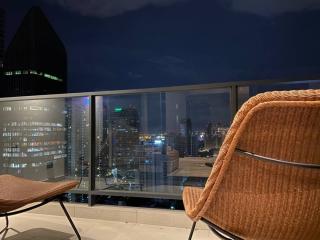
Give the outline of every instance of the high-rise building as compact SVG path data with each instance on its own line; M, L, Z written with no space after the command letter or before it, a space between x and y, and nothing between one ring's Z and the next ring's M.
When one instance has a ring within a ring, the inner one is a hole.
M168 143L168 147L169 146L178 151L179 155L179 157L185 157L186 153L186 137L180 134L168 134L167 139Z
M65 48L62 42L44 14L39 7L32 7L24 18L21 24L8 47L5 53L4 62L4 80L2 84L2 96L11 96L34 95L60 93L66 92L67 68L67 56Z
M0 174L10 174L37 180L55 180L65 177L65 167L64 163L66 156L66 141L65 136L66 132L65 123L65 115L63 111L65 104L64 99L57 99L45 100L40 100L19 101L3 102L0 103L0 111L1 115L0 122L0 134L1 138L0 147Z
M180 134L181 132L181 121L187 117L186 104L186 95L183 93L179 93L173 92L175 93L166 93L165 96L165 110L166 128L166 132L169 134Z
M4 53L4 32L5 18L5 14L4 10L0 8L0 74L2 74L3 63Z
M135 108L129 107L127 108L115 107L111 115L112 137L112 155L113 163L114 167L126 169L132 168L135 163L134 160L134 153L135 148L139 143L139 119L138 112Z
M186 143L185 150L187 155L190 156L192 155L192 122L190 118L186 118L188 119L182 119L180 125L180 133L184 138L185 136Z
M67 150L67 155L65 159L65 163L66 169L65 175L74 176L80 181L79 188L88 188L89 157L89 139L90 135L89 112L89 105L90 99L87 97L80 97L78 98L70 98L65 100L65 119Z
M0 174L10 174L37 180L55 181L59 179L73 177L81 181L80 188L88 188L89 154L89 140L90 134L89 111L89 97L76 97L74 98L39 99L35 100L0 102L0 134L1 138L0 145Z
M103 96L96 96L95 101L95 105L96 115L95 120L96 138L95 143L96 147L95 152L96 150L96 157L95 161L96 167L95 173L97 177L97 181L104 181L104 177L106 176L108 169L112 169L112 161L110 160L110 156L109 151L110 145L108 141L108 127L103 120L107 119L107 107Z

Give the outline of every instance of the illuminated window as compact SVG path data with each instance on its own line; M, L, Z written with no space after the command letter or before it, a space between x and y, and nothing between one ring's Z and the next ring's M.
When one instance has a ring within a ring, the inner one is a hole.
M10 106L5 106L4 108L3 106L3 111L12 111L12 107Z
M20 74L29 75L27 74L34 75L43 76L49 79L57 81L63 81L62 79L58 77L47 73L39 72L35 70L17 70L13 72L11 71L5 72L5 75L9 76L12 75L22 75Z

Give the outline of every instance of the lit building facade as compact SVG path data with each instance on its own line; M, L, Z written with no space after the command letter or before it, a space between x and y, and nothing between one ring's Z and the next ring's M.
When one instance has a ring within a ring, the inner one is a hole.
M39 7L32 7L24 18L22 22L8 47L5 53L4 60L4 80L2 86L2 91L1 96L12 96L35 95L61 93L66 93L67 69L67 56L66 51L62 42Z
M87 178L88 174L90 128L89 119L89 97L80 97L78 98L69 98L32 100L24 101L1 102L0 105L0 174L10 174L36 180L50 181L54 181L67 178L74 178L79 180L83 180L80 187L84 188L88 186L88 182Z
M111 117L111 126L112 132L109 134L112 140L112 155L113 167L118 167L124 169L128 169L133 168L136 163L134 161L134 157L133 153L135 149L135 146L139 145L139 120L138 111L134 108L129 107L125 108L117 107L112 110Z
M24 101L2 102L0 105L1 118L0 119L0 132L1 136L0 149L0 172L37 180L49 180L53 181L59 179L64 178L65 174L64 162L66 158L66 139L65 116L63 112L65 104L63 99L55 100L40 100Z

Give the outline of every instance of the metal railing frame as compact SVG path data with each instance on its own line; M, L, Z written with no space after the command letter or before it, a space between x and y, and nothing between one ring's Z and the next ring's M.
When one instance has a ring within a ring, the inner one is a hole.
M89 142L89 172L88 176L89 182L89 188L85 190L83 189L76 189L69 191L69 193L80 194L84 194L88 196L88 203L90 206L95 204L95 196L114 196L133 197L152 198L173 199L180 200L181 198L180 194L149 192L124 191L112 190L95 190L95 140L96 135L95 102L96 97L101 96L129 95L133 94L164 93L176 92L199 91L219 89L229 89L230 97L229 101L230 103L231 120L233 118L239 108L238 95L238 88L248 86L258 86L274 84L298 83L302 83L305 81L308 83L320 83L320 77L316 77L306 78L306 80L301 80L301 78L281 79L246 81L228 82L204 84L178 86L154 88L120 90L74 93L62 94L42 95L30 96L14 97L0 98L0 102L24 101L27 100L40 100L63 98L89 97L90 101L89 110L90 137Z

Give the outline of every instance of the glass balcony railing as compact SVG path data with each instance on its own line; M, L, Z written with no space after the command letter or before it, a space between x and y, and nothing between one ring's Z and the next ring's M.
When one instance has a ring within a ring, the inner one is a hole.
M162 92L150 93L122 94L110 96L96 96L95 100L96 118L96 149L95 174L96 178L95 189L101 191L119 191L130 192L179 197L184 185L195 185L202 186L211 169L204 164L208 161L212 161L220 146L231 119L230 108L230 90L226 88L218 88L220 89Z
M320 80L307 80L305 81L257 81L187 86L153 89L129 90L90 93L21 97L0 99L0 174L11 174L31 179L46 181L56 181L64 179L77 179L80 183L77 189L72 190L72 193L88 194L89 200L95 196L124 196L152 198L180 199L183 186L203 186L210 172L213 163L236 111L249 97L264 91L297 89L320 88Z

